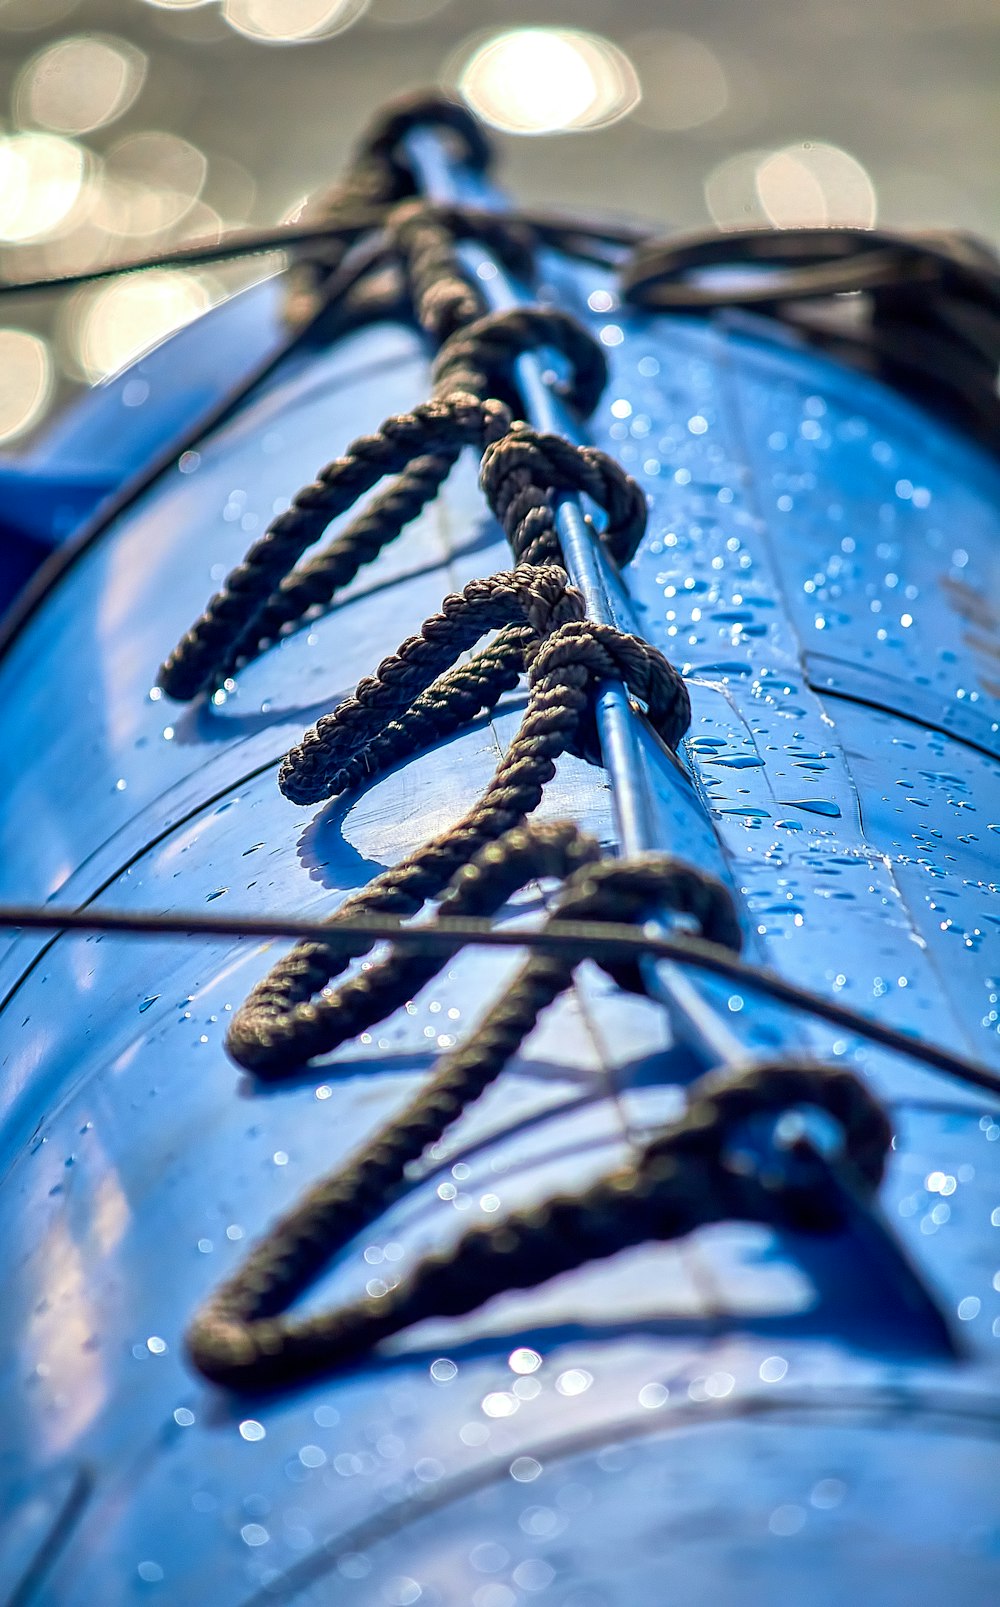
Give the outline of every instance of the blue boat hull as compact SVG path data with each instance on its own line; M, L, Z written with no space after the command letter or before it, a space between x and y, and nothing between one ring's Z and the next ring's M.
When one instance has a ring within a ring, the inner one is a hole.
M846 1231L815 1241L744 1224L715 1226L675 1245L650 1246L399 1337L357 1368L277 1399L235 1402L191 1374L181 1340L191 1313L281 1210L395 1110L512 974L515 957L469 950L391 1021L280 1088L264 1091L237 1072L222 1049L230 1014L275 959L274 944L22 935L1 940L0 1124L4 1185L0 1577L36 1604L247 1602L595 1607L804 1603L986 1607L1000 1592L997 1479L1000 1121L984 1093L722 983L705 983L751 1051L804 1050L857 1067L890 1111L897 1135L880 1205L931 1297L923 1309L876 1242ZM681 774L652 743L662 845L717 875L741 896L749 956L799 983L1000 1069L1000 959L1000 477L993 462L894 395L743 320L690 321L587 309L603 276L552 262L562 301L602 339L613 372L592 435L639 479L652 504L647 537L623 579L646 636L686 670L694 711ZM290 362L86 546L21 628L0 666L0 745L6 769L0 897L130 909L328 915L340 899L461 815L486 784L524 706L516 692L484 721L320 812L295 810L274 785L280 755L455 588L510 564L502 534L483 512L472 462L327 615L244 669L234 692L182 711L152 690L157 664L273 513L351 437L427 394L428 360L415 333L385 324ZM496 1087L457 1127L420 1181L308 1296L315 1307L383 1286L471 1224L600 1175L675 1111L696 1071L659 1010L586 967ZM615 840L605 773L566 757L539 811Z

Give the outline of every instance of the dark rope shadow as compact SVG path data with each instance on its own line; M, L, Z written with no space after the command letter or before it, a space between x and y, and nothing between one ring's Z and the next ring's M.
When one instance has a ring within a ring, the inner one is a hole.
M304 729L311 725L350 695L351 688L324 698L311 704L274 708L243 714L227 712L203 698L188 707L177 717L174 729L176 745L183 747L202 747L206 745L240 741L286 722L294 721Z
M348 688L308 705L272 707L244 714L214 704L203 697L182 713L174 724L175 742L182 746L238 740L294 719L308 725L337 706L354 688ZM500 563L506 552L501 531L494 520L479 520L471 539L450 548L448 553L412 569L347 590L329 605L293 623L282 635L281 640L258 657L263 659L278 646L353 604L369 600L437 572L447 570L448 565L494 547L501 549ZM420 622L414 620L414 630Z
M296 849L300 863L308 873L310 880L331 891L343 891L345 882L350 878L350 887L359 887L389 869L386 863L363 856L343 833L344 822L357 801L357 791L334 800L303 828L297 842Z
M363 857L344 835L344 823L360 797L360 790L356 788L326 805L303 830L298 843L299 860L312 880L331 891L343 890L342 869L359 872L358 885L390 868L382 862ZM460 736L483 735L489 731L496 709L463 726ZM398 762L372 775L370 786L405 769L416 755L410 752ZM499 707L503 713L516 713L522 711L527 694L516 692L503 698ZM455 738L449 737L442 742L417 751L430 754L437 748L443 749ZM331 866L336 868L336 880L330 875Z

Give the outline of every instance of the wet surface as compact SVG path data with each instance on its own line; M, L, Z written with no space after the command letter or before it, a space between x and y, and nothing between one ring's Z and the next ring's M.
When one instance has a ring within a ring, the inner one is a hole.
M806 1557L831 1556L855 1595L891 1607L921 1578L927 1602L992 1600L988 1458L996 1385L999 1124L980 1093L724 989L713 993L749 1048L809 1047L856 1063L891 1107L898 1134L881 1205L955 1333L962 1364L930 1347L879 1270L847 1234L820 1246L741 1224L638 1250L453 1322L416 1328L351 1373L280 1399L237 1403L195 1380L183 1357L183 1329L193 1309L281 1210L396 1108L497 990L513 961L466 954L388 1023L281 1088L262 1091L224 1056L226 1021L277 951L249 943L62 939L12 945L5 960L1 1145L8 1230L0 1255L8 1311L0 1358L8 1414L1 1477L17 1566L61 1524L63 1548L32 1599L40 1603L285 1599L374 1603L469 1600L478 1607L654 1601L673 1568L704 1601L738 1567L753 1607L805 1578ZM626 578L648 634L687 669L695 708L686 769L662 804L664 845L723 871L740 892L753 955L817 989L996 1064L996 763L985 755L998 716L966 615L993 604L997 544L991 472L900 402L854 380L845 434L843 378L823 364L734 336L626 322L611 308L595 320L615 369L594 433L641 476L653 502L648 536ZM14 762L18 826L3 853L4 891L137 909L322 912L457 815L482 787L519 718L518 694L484 723L321 812L295 810L276 792L274 768L287 743L436 606L443 592L506 561L466 466L439 503L361 578L339 608L242 673L221 704L185 712L148 696L157 662L270 512L360 427L423 393L427 375L411 336L389 331L284 377L115 526L37 616L3 671L0 740ZM625 999L589 970L402 1199L309 1295L314 1306L389 1287L421 1253L522 1202L588 1182L678 1108L694 1069L650 1003ZM544 806L614 841L604 772L564 760ZM977 726L923 731L906 704L921 665L934 672L925 694ZM915 586L891 653L870 606ZM878 708L843 695L885 648ZM801 531L777 500L807 492ZM932 535L961 528L965 563ZM892 512L891 556L879 553L881 509ZM57 739L40 752L36 733L55 710ZM670 1520L649 1532L651 1488ZM896 489L901 478L931 493L923 506ZM631 1575L607 1562L626 1536ZM885 1544L899 1562L869 1585Z

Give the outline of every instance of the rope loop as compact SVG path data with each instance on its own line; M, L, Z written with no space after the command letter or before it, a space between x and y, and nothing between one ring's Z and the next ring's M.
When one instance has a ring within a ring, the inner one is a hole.
M342 793L358 777L357 759L375 735L405 712L463 652L475 644L486 631L525 624L532 636L542 639L565 621L582 619L584 602L562 569L554 565L526 566L469 583L461 592L445 597L440 611L424 622L418 635L411 637L379 665L375 675L361 680L353 696L318 721L284 759L279 774L279 788L294 803L311 804Z
M309 572L308 606L326 599L399 534L400 529L434 496L466 444L479 449L508 430L511 418L503 403L456 390L386 419L375 434L356 438L343 456L323 467L313 482L298 491L289 509L278 515L227 577L223 585L160 668L157 682L170 697L182 702L216 689L244 658L253 656L277 625L295 616L281 587L307 548L320 538L329 523L387 475L401 476L391 494L369 509L362 525L351 527Z
M659 650L641 638L589 619L564 624L532 652L528 681L531 690L562 682L569 672L583 670L590 693L601 681L622 680L634 697L645 705L646 719L669 749L675 753L690 724L691 710L690 698L683 678ZM598 739L592 704L588 703L587 717L581 721L570 751L600 764Z
M838 1224L837 1208L824 1187L813 1178L797 1182L786 1177L764 1175L727 1164L725 1151L743 1124L765 1117L777 1118L793 1107L816 1107L832 1117L842 1130L842 1157L855 1176L862 1194L873 1195L881 1182L893 1131L883 1110L858 1077L846 1069L810 1061L780 1060L717 1071L701 1078L689 1098L685 1113L675 1127L649 1145L637 1170L649 1172L655 1183L659 1162L666 1152L672 1160L683 1150L717 1172L729 1171L741 1213L804 1231L826 1232Z
M646 528L648 509L645 495L635 480L609 455L592 446L574 444L563 437L541 432L518 420L504 436L487 446L480 466L480 485L518 556L559 547L555 527L555 499L560 492L580 491L604 510L609 520L599 539L619 568L634 557Z
M492 148L481 124L459 100L438 91L419 90L398 97L380 111L370 124L360 144L359 155L383 164L413 190L413 178L409 166L399 149L404 137L418 129L435 129L445 132L456 145L458 159L475 172L486 173L492 164Z
M676 1240L702 1226L725 1220L759 1221L802 1232L825 1233L839 1226L839 1206L826 1196L821 1172L809 1183L733 1165L725 1153L750 1115L774 1117L806 1104L826 1111L841 1125L845 1160L865 1195L877 1188L891 1141L891 1129L875 1100L851 1072L811 1062L780 1062L707 1074L691 1087L685 1114L638 1153L632 1163L599 1179L581 1194L556 1196L467 1233L451 1248L425 1256L390 1293L302 1320L282 1315L336 1253L380 1216L406 1188L407 1170L489 1084L569 979L535 958L478 1029L474 1041L442 1057L427 1088L345 1166L306 1194L197 1315L186 1336L190 1357L205 1376L238 1392L285 1386L353 1362L379 1341L427 1318L464 1315L504 1291L526 1289L641 1243Z
M436 390L447 390L456 386L479 395L497 395L514 408L520 409L514 367L517 358L527 352L550 348L568 360L571 376L561 389L564 398L584 419L592 413L607 381L607 364L602 348L575 319L555 308L529 307L485 315L470 323L446 341L438 353L432 371Z

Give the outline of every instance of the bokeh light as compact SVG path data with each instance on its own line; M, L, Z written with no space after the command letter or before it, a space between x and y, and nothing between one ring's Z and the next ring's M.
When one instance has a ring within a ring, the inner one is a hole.
M807 141L772 150L756 149L740 152L712 168L704 184L705 202L715 223L722 229L771 226L780 228L842 226L873 227L878 212L874 182L862 164L845 150L828 143Z
M638 64L643 97L636 111L636 119L647 127L663 131L681 131L699 126L719 116L728 106L729 88L725 71L717 56L703 41L689 35L668 30L653 30L628 40L629 55Z
M0 139L0 240L11 242L40 240L66 228L83 193L89 165L87 152L75 142L54 134L26 132Z
M778 228L804 226L820 227L837 226L872 227L876 218L876 194L871 178L861 163L840 147L820 142L806 142L784 147L763 160L756 170L756 189L769 222Z
M369 0L222 0L222 14L234 30L252 39L275 44L303 42L328 37L349 27L361 16Z
M47 343L39 336L23 329L3 328L0 332L0 443L10 442L26 432L43 414L50 398L53 386L53 367Z
M470 107L487 122L507 132L534 135L607 126L627 115L638 103L641 93L636 71L625 52L605 38L578 30L547 28L517 28L484 39L480 38L458 73L458 88Z
M207 158L193 143L167 131L149 130L124 137L107 151L103 178L93 203L92 216L109 234L133 238L155 237L177 226L200 198L207 174Z
M22 70L15 91L15 112L19 122L63 133L81 134L106 125L123 115L136 100L145 80L147 61L145 54L124 40L92 35L60 39L37 54Z
M217 298L217 288L209 277L179 270L153 270L106 283L75 296L63 315L64 337L82 375L93 382L117 371L207 310Z

